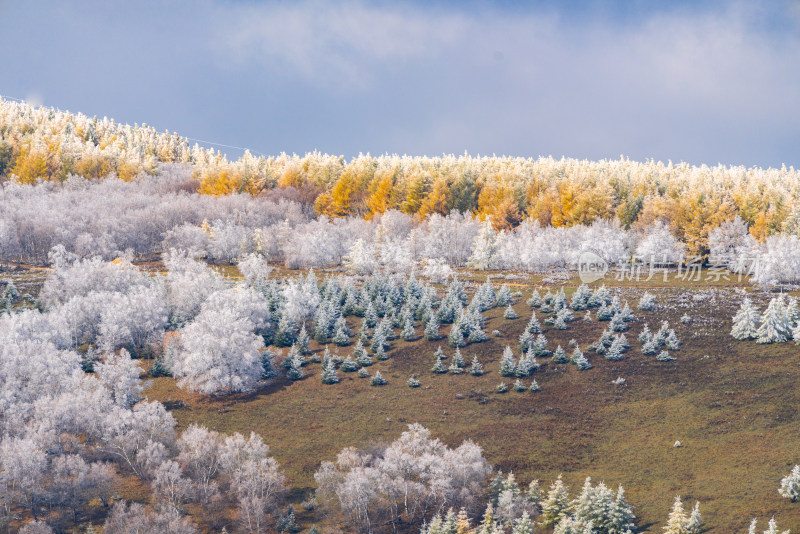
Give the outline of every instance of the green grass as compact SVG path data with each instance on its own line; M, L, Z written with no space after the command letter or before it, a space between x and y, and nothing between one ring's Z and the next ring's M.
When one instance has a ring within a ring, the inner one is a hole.
M627 335L632 347L621 362L610 362L592 352L584 351L595 369L581 372L571 365L554 365L547 360L535 376L543 391L495 393L495 386L503 380L510 386L513 380L498 375L499 360L506 343L514 348L531 312L523 302L540 277L509 281L524 291L524 297L513 306L520 318L505 321L502 307L488 312L487 335L497 328L503 335L461 350L467 364L476 353L487 373L481 377L431 373L435 349L440 343L449 357L453 353L445 338L438 342L395 340L388 361L375 363L368 371L380 370L390 384L377 388L352 373L340 373L341 383L330 386L320 384L320 364L309 364L306 379L294 383L281 379L253 395L207 398L182 392L171 379L157 378L148 395L156 400L183 400L187 406L172 411L182 429L194 421L224 432L256 432L262 435L290 479L296 502L308 496L314 488L313 475L322 460L333 460L341 448L395 440L410 422L419 422L452 447L469 438L481 445L489 462L525 483L536 477L546 488L561 472L575 493L586 476L613 486L623 484L644 532L660 532L675 495L680 494L688 506L698 499L710 533L744 532L751 518L776 516L782 529L800 530L800 508L777 494L779 480L800 457L797 451L800 351L793 343L771 347L736 341L727 334L739 297L726 288L727 299L717 304L691 301L665 312L663 304L686 290L700 290L709 286L672 281L656 287L660 308L644 313L634 309L642 290L624 283L626 296L637 317ZM662 319L670 320L683 344L675 362L658 363L653 356L642 356L636 336L646 321L654 331ZM545 330L551 350L575 338L583 349L598 338L606 323L584 323L581 311L566 331ZM305 527L324 521L322 516L304 512L299 518ZM415 373L423 385L410 389L405 382ZM691 325L682 325L678 318L686 312L695 319ZM628 381L622 388L610 384L619 375ZM575 278L568 283L568 294L580 283ZM341 355L349 354L353 346L338 349ZM684 445L680 449L672 446L677 439Z

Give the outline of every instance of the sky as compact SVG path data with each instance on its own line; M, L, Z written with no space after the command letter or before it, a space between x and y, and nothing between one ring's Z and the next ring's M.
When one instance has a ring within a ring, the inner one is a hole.
M770 167L800 166L800 1L757 2L548 1L536 2L452 1L448 2L288 1L50 2L0 0L0 94L75 112L166 129L194 139L247 148L258 154L323 152L351 158L361 153L427 155L453 154L573 157L583 159L629 159ZM229 156L239 157L240 150L222 147Z

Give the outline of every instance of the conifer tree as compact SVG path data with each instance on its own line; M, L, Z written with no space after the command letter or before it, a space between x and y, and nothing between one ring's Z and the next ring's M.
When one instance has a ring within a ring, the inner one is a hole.
M640 344L644 345L653 339L653 334L651 333L647 324L645 324L643 328L638 337L638 340Z
M694 507L688 518L686 525L686 530L688 534L700 534L702 528L704 523L701 514L699 510L699 502L696 502Z
M305 324L303 324L299 333L297 336L295 344L298 350L301 354L305 355L310 353L310 348L309 346L310 340L306 330Z
M538 291L539 290L534 289L530 298L525 303L530 307L540 307L542 304L542 299Z
M541 505L542 509L542 519L541 523L543 527L550 527L556 524L560 520L568 515L571 509L568 491L562 480L560 474L556 480L550 487L547 495Z
M686 525L688 518L684 510L680 497L676 497L676 498L670 513L668 517L667 524L663 529L665 534L687 534Z
M611 331L616 332L622 332L628 329L628 325L625 322L622 313L616 313L612 318L609 327Z
M513 387L513 389L518 392L522 392L527 391L528 388L518 379L514 382Z
M408 341L412 340L415 336L414 324L413 320L409 314L406 318L403 324L403 328L401 332L401 336L404 340Z
M364 320L366 324L369 328L374 328L377 324L378 320L378 316L375 307L374 302L370 301L365 311Z
M753 306L752 302L749 298L745 298L742 303L739 309L733 318L733 326L731 332L731 336L738 340L742 340L753 339L757 337L758 328L761 321L761 313Z
M332 338L332 342L339 346L346 346L350 341L349 337L350 333L349 329L347 326L345 318L343 316L336 319L334 330L334 334Z
M526 331L532 334L541 334L541 326L536 315L535 311L533 311L530 319L526 327Z
M287 378L294 381L302 379L304 377L304 373L299 358L290 358L290 364L286 374Z
M587 370L592 368L592 366L588 360L577 347L574 352L572 357L572 361L576 366L580 370Z
M535 530L535 526L529 515L527 510L523 512L521 517L515 521L514 526L512 530L512 534L534 534Z
M531 384L529 388L529 391L534 392L542 391L536 380L534 379Z
M512 351L510 347L506 346L503 353L500 364L500 372L501 376L514 376L516 372L516 366Z
M407 380L407 385L412 388L416 388L420 386L421 385L418 379L413 376L412 376Z
M791 472L786 476L781 479L779 491L780 495L791 500L792 502L796 502L800 496L800 465L795 465Z
M324 364L322 369L321 380L323 384L329 384L327 385L338 383L339 381L338 375L335 367L332 361L328 358L327 364Z
M563 364L569 362L565 352L561 345L558 345L553 355L552 360L555 363Z
M539 483L538 478L530 482L525 494L526 500L538 508L540 505L543 497L543 493Z
M497 294L496 306L505 306L510 305L512 300L512 296L511 291L507 284L503 284Z
M429 318L425 326L424 334L426 339L429 341L437 340L441 337L439 333L439 323L436 318L432 314Z
M504 318L510 320L517 319L518 317L513 307L509 304L506 308L504 312Z
M436 361L431 371L437 374L443 374L447 372L447 367L446 369L442 361L444 357L440 346L435 355L436 357Z
M458 320L457 322L453 324L448 335L448 343L452 346L457 348L465 346L465 342L460 323Z
M386 384L387 383L386 379L383 378L380 372L381 371L376 371L376 374L371 378L370 385L375 386L381 386Z
M476 354L473 358L469 371L471 375L475 376L479 376L483 375L483 368L482 364L478 360Z
M359 364L354 361L351 356L348 355L340 365L340 369L344 372L354 372L358 370Z
M525 352L534 344L534 336L526 330L520 335L519 342L519 347L520 351Z
M786 342L792 335L785 312L782 298L778 297L771 300L763 316L761 324L756 333L756 342L762 344Z
M458 348L456 348L452 363L462 369L467 366L460 351Z
M645 311L650 311L654 309L656 301L655 296L649 292L645 291L640 299L638 303L638 309Z

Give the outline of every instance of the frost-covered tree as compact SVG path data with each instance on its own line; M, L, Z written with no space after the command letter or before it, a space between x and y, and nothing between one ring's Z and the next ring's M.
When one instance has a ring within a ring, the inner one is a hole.
M434 341L440 339L439 328L439 324L435 316L431 316L426 323L424 331L425 337L428 341Z
M516 372L516 365L514 357L513 352L509 346L506 346L503 352L500 364L500 372L501 376L515 376Z
M477 360L477 354L473 358L469 371L470 374L474 376L479 376L483 375L483 367L481 363Z
M795 465L789 474L781 479L780 486L778 491L780 495L791 500L792 502L796 502L800 496L800 465Z
M553 354L552 360L554 363L558 363L562 364L570 362L569 361L563 348L559 344Z
M328 359L328 361L323 367L321 375L321 380L323 384L334 384L339 382L338 373L337 375L336 369L332 361Z
M513 307L509 304L506 308L504 312L504 318L510 320L512 320L518 318L518 316Z
M686 528L688 520L688 517L685 512L679 495L675 500L667 520L667 524L663 529L665 534L688 534Z
M785 311L784 303L782 298L778 297L772 299L763 315L761 324L756 332L756 342L761 344L776 343L782 343L787 341L793 336L790 327Z
M140 400L142 392L148 384L143 384L140 379L141 369L126 350L122 349L118 354L108 354L103 361L95 364L94 369L97 376L104 385L110 390L113 401L120 407L128 408Z
M174 360L167 362L172 373L183 387L206 394L214 394L253 391L263 372L260 352L264 347L263 339L252 332L252 323L231 310L219 309L211 309L201 313L196 319L181 332L181 350L177 351Z
M560 474L550 487L546 497L541 504L542 512L542 519L541 523L545 527L553 526L563 518L569 515L571 511L571 504L567 487L563 484Z
M696 502L690 514L686 524L686 529L689 534L699 534L702 530L704 523L700 511L700 503Z
M749 298L745 298L742 303L738 311L733 318L733 326L730 334L736 339L740 340L753 339L757 337L759 325L761 321L761 313L753 306L752 302Z

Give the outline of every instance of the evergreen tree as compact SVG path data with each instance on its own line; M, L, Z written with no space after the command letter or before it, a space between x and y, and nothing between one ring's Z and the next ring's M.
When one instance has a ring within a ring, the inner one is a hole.
M789 302L786 308L786 313L791 328L794 328L800 325L800 307L796 298L792 297L788 297Z
M687 534L686 525L688 518L684 510L680 497L676 497L676 498L670 513L668 517L667 524L663 529L665 534Z
M290 364L286 374L287 378L293 381L299 380L303 378L304 374L299 358L289 358Z
M501 376L514 376L516 372L516 366L512 351L510 347L506 346L503 353L500 364L500 372Z
M299 333L297 336L296 341L297 350L302 354L305 355L310 353L310 340L306 330L305 324L303 324Z
M520 351L525 352L534 344L534 336L526 330L520 335L519 342L519 347Z
M448 335L448 341L451 346L456 347L461 347L465 346L465 342L463 334L461 328L460 322L457 322L453 324Z
M539 508L543 497L543 493L538 480L532 480L529 485L525 494L526 500L538 508Z
M617 492L616 497L608 515L607 520L608 530L609 534L624 534L635 531L635 517L632 511L633 507L628 503L624 496L624 488L620 485Z
M497 293L496 306L510 306L511 301L512 297L510 289L507 284L503 284L503 285Z
M459 374L463 373L463 368L456 363L454 359L448 369L453 374Z
M366 308L364 316L364 320L366 324L369 328L374 328L378 321L378 316L375 307L374 302L370 301Z
M509 304L506 308L504 312L504 318L510 320L517 319L518 317L513 307Z
M628 327L623 318L622 313L616 313L612 318L609 327L611 331L616 332L622 332L628 329Z
M788 321L783 308L782 298L778 297L771 300L763 316L762 322L756 333L756 342L761 344L786 342L792 335Z
M368 372L365 367L363 367L359 369L357 375L360 378L366 378L370 376Z
M535 356L540 357L546 357L550 355L550 351L546 350L547 343L547 339L543 334L539 334L533 344L533 351Z
M499 393L505 393L509 390L508 389L507 385L503 382L502 382L496 386L496 391Z
M375 357L378 361L383 361L388 359L388 355L383 347L383 345L378 345L377 349L374 351Z
M473 358L469 371L471 375L475 376L479 376L483 375L483 367L478 360L476 354Z
M577 347L572 357L572 361L576 366L578 370L587 370L592 368L592 366L588 360Z
M563 364L569 362L565 352L561 345L558 345L556 350L553 355L552 360L555 363Z
M568 515L571 509L571 504L569 499L568 490L563 482L560 474L556 481L550 487L547 495L541 505L542 511L542 519L541 523L543 527L551 527Z
M687 534L700 534L704 522L700 513L699 508L699 502L696 502L694 507L688 519L686 524L686 528Z
M742 303L738 311L733 318L733 326L731 332L731 336L738 340L742 340L753 339L757 337L758 330L761 319L761 313L753 306L752 302L749 298L745 298Z
M514 526L512 530L512 534L534 534L535 530L535 526L529 515L527 509L520 518L515 521Z
M300 531L301 529L296 523L296 518L294 509L292 505L288 505L286 511L279 518L276 525L277 530L282 533L287 533L294 534Z
M443 374L447 372L447 367L446 369L442 362L444 356L440 346L435 354L436 362L432 368L432 372L439 374Z
M645 324L643 328L638 337L638 340L640 344L644 345L653 339L653 334L651 333L647 324Z
M421 385L418 379L417 379L413 376L412 376L407 380L407 385L412 388L416 388L420 386Z
M779 491L780 495L791 500L792 502L796 502L800 496L800 465L795 465L791 472L786 476L781 479Z
M526 302L529 307L540 307L542 304L542 299L538 291L539 290L534 289L532 295Z
M521 381L518 379L514 382L513 387L513 389L518 392L522 392L527 391L527 387L523 385Z
M344 372L356 372L359 368L359 364L354 361L351 356L347 356L341 364L340 369Z
M640 299L638 303L638 309L645 311L652 311L655 307L656 300L654 295L649 292L645 291Z
M409 314L404 321L403 326L403 330L402 328L401 335L402 339L407 341L411 341L415 337L415 333L414 324L413 320Z
M273 362L276 355L270 350L265 350L261 355L262 372L261 379L266 380L275 377L277 373Z
M532 334L541 334L541 326L536 315L535 311L533 311L530 319L526 327L526 331Z
M534 392L542 391L536 380L534 379L531 384L529 388L529 391Z
M439 328L439 324L435 316L431 316L426 323L424 333L425 337L428 341L432 341L440 339Z
M371 378L370 385L375 386L381 386L386 384L387 382L382 376L380 372L381 371L377 371L375 375Z
M348 345L350 341L349 337L350 333L349 329L347 326L346 321L344 317L340 317L336 320L334 330L334 334L332 338L332 342L339 346L344 346Z
M321 377L321 382L328 385L338 383L339 379L336 369L332 361L329 358L327 364L323 365Z
M458 348L456 348L452 363L462 369L467 366L460 351Z

